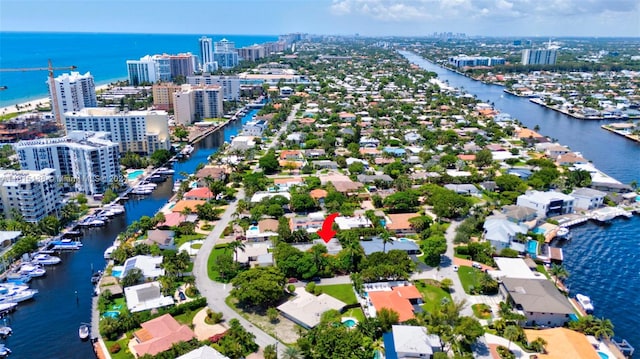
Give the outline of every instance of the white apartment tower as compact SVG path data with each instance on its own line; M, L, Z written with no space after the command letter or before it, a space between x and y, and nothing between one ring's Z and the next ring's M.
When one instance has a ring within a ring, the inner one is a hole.
M523 65L552 65L556 63L557 50L553 49L535 49L537 50L529 49L523 49L522 52L522 56L521 61Z
M49 215L56 215L62 204L62 191L56 178L54 169L44 169L39 171L19 170L21 171L7 170L0 170L0 215L5 218L11 218L13 210L18 211L27 222L36 223Z
M199 39L201 66L201 70L205 72L211 71L215 71L214 67L216 67L214 62L213 55L213 43L212 39L205 36L203 36Z
M208 73L205 73L201 75L187 76L187 83L193 86L217 85L222 87L224 100L231 101L239 100L240 96L240 78L237 76L222 76L212 75Z
M65 112L63 123L67 134L73 131L111 132L111 141L118 142L120 152L124 153L129 151L146 155L150 154L157 150L170 148L170 135L168 127L168 114L164 111L120 111L116 108L86 108L76 112Z
M238 65L238 54L235 48L235 43L223 38L223 39L215 43L213 57L213 61L215 61L219 67L225 69L232 68Z
M68 74L63 74L55 78L52 86L56 86L55 91L51 88L52 83L48 82L49 86L49 92L51 99L53 113L57 113L61 114L68 111L77 111L85 107L93 107L97 106L97 101L96 97L94 79L92 75L88 72L82 75L78 72L72 72ZM52 99L54 91L57 99ZM59 106L59 109L56 110L55 106Z
M129 84L133 86L137 86L143 83L153 83L158 80L157 75L157 65L155 60L150 56L148 55L143 57L138 60L128 60L126 61L128 73Z
M176 122L180 124L186 125L208 118L223 117L223 100L222 87L215 85L199 86L183 85L182 89L174 93L174 113Z
M121 181L121 175L119 164L119 144L109 140L110 132L94 132L72 131L66 137L30 140L17 142L14 147L19 158L21 169L26 170L41 170L49 168L55 169L55 174L62 184L69 184L67 189L91 195L103 193L113 181Z

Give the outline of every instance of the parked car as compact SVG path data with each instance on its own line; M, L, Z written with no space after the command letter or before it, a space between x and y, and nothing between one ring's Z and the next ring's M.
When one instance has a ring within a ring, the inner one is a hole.
M181 301L185 301L186 299L186 297L183 291L179 291L178 295L180 300Z
M479 269L482 269L482 265L476 262L472 262L472 267Z

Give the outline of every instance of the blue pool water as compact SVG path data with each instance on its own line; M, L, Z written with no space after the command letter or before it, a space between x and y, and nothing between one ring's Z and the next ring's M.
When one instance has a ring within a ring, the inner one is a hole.
M342 322L342 323L345 327L350 328L356 327L357 323L355 320L352 319L348 319Z
M600 357L600 358L604 359L608 359L609 357L606 353L599 351L597 352Z
M537 249L538 243L535 241L531 241L527 242L527 252L533 257L531 258L536 258L537 253Z
M116 319L120 316L120 312L118 311L108 311L103 314L103 317L107 317Z
M122 271L120 270L112 270L112 276L117 277L115 278L120 278L122 275Z
M403 242L410 241L408 238L399 238L398 241Z
M532 232L536 234L545 234L546 232L543 228L537 227L533 229Z
M143 174L144 174L144 170L136 170L131 172L127 175L127 179L131 181L132 180L134 180Z
M257 226L251 226L250 225L249 230L257 230L255 231L259 230L259 227Z

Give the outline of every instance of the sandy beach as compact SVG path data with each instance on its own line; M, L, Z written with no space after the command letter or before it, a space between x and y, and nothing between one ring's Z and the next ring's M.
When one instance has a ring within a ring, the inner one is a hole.
M50 101L49 97L45 97L25 102L17 105L8 106L0 108L0 115L5 115L14 113L25 112L29 112L36 111L36 106L45 107L50 107ZM96 91L106 90L110 85L107 84L96 87Z

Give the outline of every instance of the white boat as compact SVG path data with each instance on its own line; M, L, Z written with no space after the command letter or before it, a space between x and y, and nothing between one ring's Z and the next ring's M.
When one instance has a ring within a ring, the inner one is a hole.
M180 153L187 156L191 154L193 152L194 148L194 147L188 144L181 150L181 152Z
M10 289L0 288L0 303L17 303L31 299L38 293L38 289Z
M111 204L113 205L103 207L116 215L124 214L125 210L124 206L116 204Z
M556 233L556 237L561 238L566 238L569 234L570 232L568 228L564 227L559 227Z
M111 254L119 247L115 246L109 246L104 252L104 258L108 260L109 259L111 259Z
M88 338L90 330L88 325L84 324L83 324L79 327L78 332L80 339L84 340Z
M33 278L40 277L44 276L46 274L46 270L38 265L28 263L24 263L20 268L19 273Z
M131 193L137 195L149 195L154 191L151 189L140 188L136 188L132 190Z
M162 175L170 175L175 173L175 170L164 167L163 167L156 169L156 173Z
M12 302L8 302L6 303L0 303L0 316L13 311L14 310L15 310L18 305L18 303Z
M10 353L11 355L11 350L4 345L5 344L0 344L0 358L6 358Z
M32 263L36 264L45 265L53 265L58 264L62 261L59 257L48 255L50 254L45 254L39 253L41 254L36 254L32 259Z
M1 338L5 338L11 335L12 333L12 328L7 326L0 326L0 336Z
M154 189L158 186L157 185L156 183L147 182L143 183L142 183L135 187L137 188Z
M179 191L181 186L182 180L176 180L174 183L173 189L172 190L173 192L177 192Z
M588 314L592 314L594 310L594 307L591 300L588 296L581 294L576 294L576 299L581 306L585 311Z
M21 284L25 284L29 282L32 278L30 275L26 274L22 274L15 272L16 273L11 273L7 274L6 279L7 282L10 283Z

